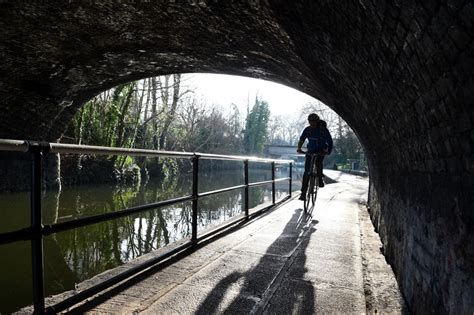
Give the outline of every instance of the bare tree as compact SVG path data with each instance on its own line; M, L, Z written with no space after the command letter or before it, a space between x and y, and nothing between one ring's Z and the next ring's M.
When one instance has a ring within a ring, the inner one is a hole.
M316 113L323 120L327 123L327 126L331 133L336 132L339 127L339 123L343 122L337 114L331 109L328 106L317 100L315 100L304 105L302 109L300 115L300 120L303 126L304 124L305 126L307 117L311 113Z
M175 117L176 110L178 103L180 95L180 82L181 74L173 74L173 87L171 88L169 86L169 80L171 76L164 76L164 88L161 84L161 79L159 79L161 91L162 104L164 111L164 119L159 140L159 148L164 149L166 137L167 137L170 125ZM168 105L172 90L171 104Z

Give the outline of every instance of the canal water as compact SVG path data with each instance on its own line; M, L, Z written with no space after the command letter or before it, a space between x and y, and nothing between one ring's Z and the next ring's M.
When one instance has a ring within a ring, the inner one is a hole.
M167 207L147 211L127 217L55 234L44 238L44 267L46 296L74 289L75 284L122 264L142 255L187 237L191 235L191 201ZM84 185L65 187L59 192L45 191L42 198L44 224L58 223L99 214L117 211L130 207L190 195L192 186L190 174L185 174L177 178L166 180L151 179L147 182L136 186L120 186L114 187L108 184ZM0 246L0 314L7 314L32 303L31 262L31 249L29 240ZM242 212L243 189L237 190L199 199L198 231L211 228ZM0 233L13 231L30 225L29 192L3 194L0 195ZM199 174L199 191L203 192L243 184L243 169L231 171L206 171ZM271 185L264 185L250 188L250 208L258 207L271 203ZM271 179L270 168L249 169L250 182L262 181ZM288 180L277 184L277 200L288 195ZM288 177L287 169L278 169L276 178Z

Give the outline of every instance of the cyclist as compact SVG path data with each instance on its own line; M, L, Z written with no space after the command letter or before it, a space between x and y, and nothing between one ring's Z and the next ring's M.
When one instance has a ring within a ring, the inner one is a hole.
M301 148L307 138L308 140L307 149L307 153L317 153L316 159L316 163L318 182L318 187L324 187L323 176L322 172L323 166L323 160L325 155L329 155L331 153L333 145L333 140L327 128L327 125L325 121L319 119L318 115L312 112L308 117L309 126L304 129L300 137L297 147L297 153L304 153ZM305 161L305 169L303 177L300 200L305 200L306 192L309 179L309 174L311 167L311 157L307 154Z

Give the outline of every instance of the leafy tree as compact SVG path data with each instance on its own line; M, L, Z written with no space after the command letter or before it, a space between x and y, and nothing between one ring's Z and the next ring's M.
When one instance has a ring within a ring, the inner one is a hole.
M359 159L361 154L363 151L362 147L357 137L354 132L350 128L346 127L342 133L342 135L335 139L334 144L337 154L339 154L344 161L348 159Z
M260 99L257 96L254 104L247 116L245 128L244 133L244 147L246 152L250 154L261 154L263 151L266 140L267 140L268 132L267 128L269 123L270 113L269 107L267 102Z

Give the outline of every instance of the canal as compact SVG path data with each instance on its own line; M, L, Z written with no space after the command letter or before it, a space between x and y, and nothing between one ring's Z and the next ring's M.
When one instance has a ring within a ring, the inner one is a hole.
M75 284L134 259L142 255L190 236L192 210L191 201L171 206L147 211L127 217L55 234L44 238L44 267L46 296L73 289ZM44 224L57 223L94 215L122 210L126 208L184 196L191 194L191 174L187 173L172 179L151 179L139 185L112 186L108 184L81 185L65 187L60 191L44 191L42 199ZM32 303L30 241L23 241L0 246L0 314L10 313ZM237 190L199 199L198 227L199 231L211 228L242 212L243 189ZM29 192L5 193L0 195L0 233L8 232L26 227L30 225ZM203 192L243 184L243 169L216 171L211 168L199 173L199 191ZM250 208L266 206L271 203L271 184L249 188ZM249 168L250 182L262 181L271 179L271 169L269 165L264 167ZM288 195L288 181L277 183L276 196L277 200ZM288 169L277 169L276 178L288 177Z

